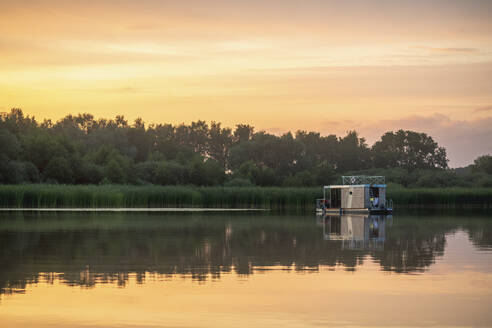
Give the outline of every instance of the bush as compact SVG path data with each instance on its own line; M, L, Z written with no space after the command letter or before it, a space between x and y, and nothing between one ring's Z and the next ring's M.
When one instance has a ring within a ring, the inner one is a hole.
M274 170L268 167L261 167L263 168L258 168L252 172L252 178L254 183L259 186L274 186L278 184L277 181L278 180Z
M189 172L186 167L175 162L167 162L163 161L158 163L154 170L154 179L153 183L163 185L170 185L185 184L189 179Z
M222 185L224 182L226 177L225 176L224 168L215 160L211 159L207 159L204 164L206 177L206 184L204 184L210 186L217 185Z
M155 173L157 169L158 165L158 161L148 161L140 163L139 163L135 166L136 174L137 178L143 181L151 183L156 180L155 179Z
M101 183L101 182L104 177L104 169L102 166L89 162L83 159L79 164L75 171L75 175L76 177L75 182L78 184L97 184Z
M332 165L324 161L316 167L313 174L313 178L315 179L314 183L319 186L328 185L334 182L335 181L337 176L335 171Z
M313 176L308 171L304 171L296 174L292 176L292 175L284 179L284 181L283 186L288 187L297 187L310 186L314 186L315 184L315 180Z
M251 187L255 185L248 179L240 178L239 178L233 178L225 183L224 186L225 187Z
M437 187L446 187L457 186L462 185L462 181L456 174L449 171L442 171L433 170L429 171L424 171L420 176L416 182L414 186L421 187L430 187L428 188Z
M105 168L105 174L108 180L112 183L125 183L126 181L126 175L124 170L122 166L116 159L111 159L108 163Z
M479 187L492 187L492 175L483 175L479 180L478 178L477 185Z
M472 166L472 170L476 172L481 172L492 175L492 156L490 155L483 155L485 156L480 156L476 159L475 160L473 165Z
M48 163L43 173L45 180L50 181L55 181L59 183L66 183L68 184L73 183L74 178L73 177L73 172L68 161L63 157L53 157Z
M24 166L21 162L17 161L5 161L1 163L0 172L2 177L1 182L9 184L16 184L25 182L25 170Z
M0 129L0 154L2 154L8 158L11 159L16 159L20 152L20 144L16 136L5 129Z
M39 172L37 168L33 163L29 162L23 162L24 170L24 181L26 182L30 182L35 183L40 181L40 179Z

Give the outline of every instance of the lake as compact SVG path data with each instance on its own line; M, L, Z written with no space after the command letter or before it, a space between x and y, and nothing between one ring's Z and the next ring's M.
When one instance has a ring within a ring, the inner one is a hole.
M415 326L461 327L465 326L492 327L492 214L454 214L396 213L391 217L361 215L320 217L310 214L246 213L73 213L1 212L0 217L0 322L3 327L234 327Z

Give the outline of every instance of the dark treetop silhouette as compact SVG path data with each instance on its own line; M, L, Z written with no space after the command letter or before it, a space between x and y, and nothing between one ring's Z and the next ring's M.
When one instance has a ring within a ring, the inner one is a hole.
M463 171L448 170L446 152L428 135L411 131L386 132L371 148L354 130L343 137L333 135L323 136L316 132L297 131L295 135L290 132L278 136L262 131L256 132L251 125L238 124L234 130L222 127L221 123L213 122L209 125L204 121L193 122L189 125L153 124L147 126L140 118L130 125L121 115L112 120L96 119L90 114L69 115L55 123L48 119L40 123L32 117L26 116L19 108L0 115L0 184L34 183L97 184L103 183L132 184L150 183L164 185L188 184L204 186L225 184L232 186L256 185L261 186L314 186L332 182L341 174L356 172L386 175L389 181L406 186L435 186L458 185L487 186L492 185L491 156L484 156L478 159L475 165Z

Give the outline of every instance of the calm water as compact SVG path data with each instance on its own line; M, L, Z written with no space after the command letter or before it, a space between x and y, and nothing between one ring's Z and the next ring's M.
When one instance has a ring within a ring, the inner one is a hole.
M396 214L392 217L351 216L319 218L313 215L285 215L266 213L158 214L116 213L0 213L0 327L266 327L375 326L492 326L492 215L452 215Z

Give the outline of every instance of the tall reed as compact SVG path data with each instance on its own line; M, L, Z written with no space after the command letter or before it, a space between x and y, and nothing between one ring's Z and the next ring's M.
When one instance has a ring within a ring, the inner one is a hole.
M0 207L7 208L94 208L141 207L147 208L158 207L195 207L218 208L254 208L277 209L305 209L314 208L314 199L319 198L321 194L320 188L239 187L204 187L182 186L157 186L153 185L143 186L117 185L58 185L35 184L31 185L0 185Z
M322 198L322 189L317 187L300 188L262 187L205 187L183 186L162 186L148 185L144 186L122 185L65 185L27 184L25 185L0 185L0 207L5 208L117 208L126 207L131 208L142 207L146 208L169 207L242 208L260 208L278 210L314 210L316 198ZM395 208L406 207L465 208L469 207L482 208L492 208L492 188L432 188L410 189L389 186L387 197L393 199Z

